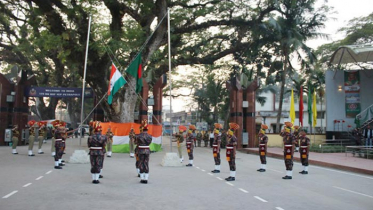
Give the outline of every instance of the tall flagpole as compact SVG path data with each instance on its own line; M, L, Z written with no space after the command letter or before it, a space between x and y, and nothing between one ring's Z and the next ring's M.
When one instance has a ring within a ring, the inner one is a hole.
M168 7L167 11L168 19L168 46L169 70L169 82L170 100L170 129L171 127L170 136L170 152L172 152L172 136L173 132L172 121L172 99L171 92L172 88L171 75L171 48L170 31L170 10Z
M84 102L85 89L86 83L86 76L87 60L88 56L89 40L90 34L91 20L91 16L90 14L89 19L88 31L87 38L86 51L85 56L84 73L83 79L82 96L81 113L80 129L80 140L79 138L80 146L81 146L82 130L83 129L85 129L81 126L83 125L83 120Z

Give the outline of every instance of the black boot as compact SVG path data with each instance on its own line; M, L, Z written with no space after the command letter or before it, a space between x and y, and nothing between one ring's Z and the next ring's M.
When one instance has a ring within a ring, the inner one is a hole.
M225 181L235 181L235 177L229 177L225 179L227 180Z
M285 175L287 176L282 177L282 179L292 179L292 177L290 176Z
M62 167L60 166L56 166L53 168L58 169L62 169Z

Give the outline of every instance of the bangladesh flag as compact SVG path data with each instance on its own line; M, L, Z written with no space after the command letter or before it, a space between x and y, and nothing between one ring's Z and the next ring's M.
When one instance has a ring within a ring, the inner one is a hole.
M141 91L142 87L142 70L141 57L141 53L139 53L136 57L131 63L129 67L127 68L126 73L130 75L136 79L136 93L138 93Z

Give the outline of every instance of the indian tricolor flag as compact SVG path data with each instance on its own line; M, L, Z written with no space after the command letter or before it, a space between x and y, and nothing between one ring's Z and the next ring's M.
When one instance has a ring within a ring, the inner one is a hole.
M114 64L112 64L112 67L110 76L110 80L108 90L108 103L111 104L115 93L118 92L119 89L126 84L126 80L124 79L122 75L118 70Z
M128 153L130 152L129 141L129 134L132 127L133 127L136 134L140 134L140 124L132 123L119 123L107 122L105 123L103 122L99 124L102 126L102 134L105 135L109 126L110 126L112 131L114 134L113 141L112 152L117 153ZM162 126L160 125L155 125L149 124L148 127L148 132L152 137L152 142L150 146L150 150L153 151L159 151L161 150L162 138Z

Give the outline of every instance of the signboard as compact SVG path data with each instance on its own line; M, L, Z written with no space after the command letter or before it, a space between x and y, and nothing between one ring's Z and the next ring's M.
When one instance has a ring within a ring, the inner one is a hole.
M79 98L82 97L82 88L73 88L53 87L27 87L25 90L25 96L30 97L55 97L62 98L75 97ZM86 88L85 91L84 97L87 98L92 98L93 96L93 92L92 88Z
M345 103L346 117L349 118L355 118L357 114L361 113L360 100L360 78L359 71L345 71L344 74L344 81L345 99Z

